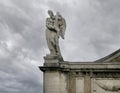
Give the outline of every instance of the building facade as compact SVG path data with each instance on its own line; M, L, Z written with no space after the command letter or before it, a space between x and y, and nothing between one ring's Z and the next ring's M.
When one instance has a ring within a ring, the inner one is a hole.
M74 62L60 61L59 59L55 58L49 58L45 57L44 59L45 59L44 65L39 67L42 72L43 70L44 76L44 87L44 93L120 93L120 50L118 50L113 53L109 55L108 56L93 62Z

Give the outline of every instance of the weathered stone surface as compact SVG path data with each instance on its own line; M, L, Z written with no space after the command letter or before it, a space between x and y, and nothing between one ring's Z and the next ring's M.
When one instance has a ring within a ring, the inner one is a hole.
M91 89L92 87L92 92L95 93L93 92L98 93L119 93L120 91L120 78L92 78L91 82L92 80L92 85Z
M46 71L44 74L44 93L60 93L60 77L59 72L55 71Z
M56 58L45 58L45 61L44 66L40 67L40 68L44 73L44 93L119 93L120 91L120 62L118 59L115 63L112 59L111 61L112 57L114 60L119 57L119 52L115 52L117 53L114 53L113 58L111 55L110 60L109 59L108 57L107 60L109 60L104 62L104 60L100 62L69 62L60 60Z
M47 54L47 57L53 57L53 59L55 55L56 56L62 57L61 54L59 46L59 37L63 38L64 39L65 30L66 28L66 24L65 20L59 12L55 13L57 14L55 16L54 13L50 10L48 10L48 12L49 18L46 18L46 38L48 47L50 51L50 54Z
M67 92L68 86L68 75L64 73L60 73L60 93L69 93Z
M91 93L91 77L89 75L85 75L84 80L84 93Z
M110 84L114 84L116 82L117 78L119 82L120 80L119 81L120 75L120 63L93 63L95 62L89 63L71 63L67 62L55 63L51 63L47 62L49 63L45 63L44 67L40 67L44 69L44 86L45 90L44 93L94 93L92 92L96 91L93 86L93 84L98 87L93 81L93 79L100 78L103 83L105 78L106 79L112 78L113 80L113 81L109 80L108 81L106 80L105 82L113 82ZM97 88L97 93L108 93L103 91L106 91L101 89L102 88ZM112 93L118 93L116 92L109 92ZM94 89L91 89L91 85L92 87ZM115 80L115 82L114 81Z
M67 90L67 83L68 83L67 79L67 75L63 73L56 71L46 71L44 74L44 93L68 93Z
M76 93L84 93L84 78L82 77L77 77L76 80Z
M45 59L45 63L58 63L62 61L63 63L63 58L60 56L51 56L53 57L48 56L50 57L46 56L43 58Z

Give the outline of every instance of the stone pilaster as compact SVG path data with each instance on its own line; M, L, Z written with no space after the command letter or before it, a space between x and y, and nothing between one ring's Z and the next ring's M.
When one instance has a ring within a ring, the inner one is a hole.
M88 75L87 74L84 78L84 93L91 93L91 77Z
M59 72L57 71L46 71L44 74L44 86L45 90L44 88L44 93L60 93L60 79Z
M44 72L44 78L43 76L44 80L44 93L67 93L67 74L65 74L63 70L62 72L60 68L60 63L62 60L60 58L56 57L53 58L52 56L52 58L48 57L44 57L45 60L44 65L45 66L39 68Z

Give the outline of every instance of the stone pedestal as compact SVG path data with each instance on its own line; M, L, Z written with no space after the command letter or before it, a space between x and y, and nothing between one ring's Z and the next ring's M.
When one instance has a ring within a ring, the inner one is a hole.
M67 76L66 72L62 72L60 68L58 67L60 67L60 63L64 62L61 60L61 58L56 57L52 58L48 57L44 57L45 61L44 66L39 68L44 72L44 93L68 93L67 90Z
M56 63L63 62L63 60L62 56L52 56L48 55L44 57L45 63Z

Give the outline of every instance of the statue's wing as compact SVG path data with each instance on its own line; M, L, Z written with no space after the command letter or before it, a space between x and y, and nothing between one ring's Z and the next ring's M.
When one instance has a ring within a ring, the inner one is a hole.
M66 22L64 18L62 18L60 26L60 35L62 39L64 39L66 28Z

